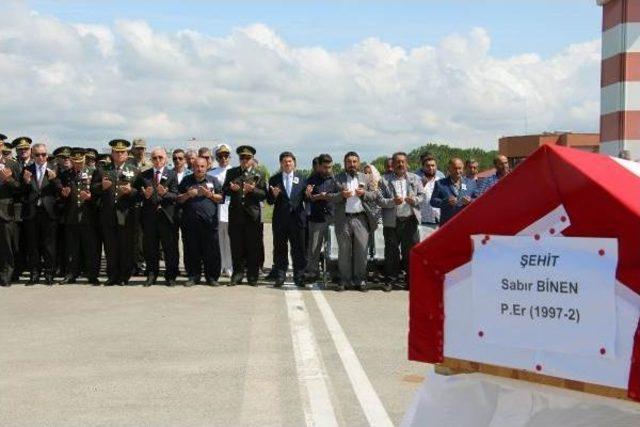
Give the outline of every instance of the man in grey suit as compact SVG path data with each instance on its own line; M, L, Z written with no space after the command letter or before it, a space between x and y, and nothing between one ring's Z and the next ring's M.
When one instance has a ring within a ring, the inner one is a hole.
M386 279L383 291L390 291L393 283L397 283L400 270L406 271L406 285L408 290L409 282L408 266L410 250L419 240L418 226L421 222L421 213L420 206L423 202L425 197L423 185L420 177L413 173L408 172L408 158L405 152L397 152L392 156L394 172L384 175L380 183L380 190L378 202L383 209L383 230L385 242L385 273Z
M360 158L356 152L348 152L344 158L345 171L335 176L333 188L328 195L328 199L335 204L335 225L339 254L338 264L340 276L340 283L337 290L341 291L350 286L356 287L363 292L367 291L366 275L367 269L367 249L369 234L377 229L377 220L371 213L367 203L377 200L377 190L373 189L368 177L364 173L359 172Z

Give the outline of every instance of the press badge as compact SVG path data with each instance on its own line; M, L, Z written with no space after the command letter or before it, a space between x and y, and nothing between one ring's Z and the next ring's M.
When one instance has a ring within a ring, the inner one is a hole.
M212 183L208 182L206 184L207 189L209 189L209 190L213 188L215 186Z
M299 182L299 178L297 177L293 177L293 181L292 179L293 184L298 184Z
M461 188L464 192L465 190L466 192L467 188L466 184L462 183Z

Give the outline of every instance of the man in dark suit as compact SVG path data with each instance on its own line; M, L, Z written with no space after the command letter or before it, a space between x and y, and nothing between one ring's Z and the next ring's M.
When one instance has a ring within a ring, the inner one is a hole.
M223 199L221 185L215 177L207 174L208 163L205 158L199 157L194 160L193 167L193 174L184 177L179 186L178 202L182 205L182 223L185 236L185 254L192 258L184 262L189 265L189 279L184 286L191 286L199 283L203 267L205 276L206 284L210 286L219 286L218 280L221 270L220 250L218 236L218 205Z
M52 285L53 281L56 251L56 236L58 212L56 204L59 193L59 182L55 172L47 166L47 149L46 144L34 144L31 149L34 163L26 167L23 172L23 184L24 202L22 207L25 224L26 237L29 255L30 277L28 285L34 285L39 282L42 257L46 284Z
M15 221L14 200L21 190L20 179L20 168L17 162L3 157L0 161L0 286L10 286L13 280L13 272L15 263L17 236L17 225ZM0 142L4 143L6 136L0 134Z
M462 160L458 158L452 158L449 162L448 168L449 176L436 182L430 201L431 206L441 209L440 220L440 224L443 225L464 208L471 203L472 199L476 197L476 182L468 178L464 177L464 164Z
M67 266L67 274L59 284L74 284L82 270L90 283L95 286L99 285L98 277L99 257L96 231L97 215L97 208L96 201L93 197L90 188L91 181L94 168L85 165L85 148L75 147L70 150L71 168L62 171L60 178L62 209L62 216L65 225L64 229L66 234L65 243Z
M154 148L151 153L153 167L144 171L139 174L134 186L142 203L141 214L144 255L147 269L147 279L144 286L150 286L155 284L159 271L159 258L160 244L163 251L165 263L165 278L167 286L174 286L178 271L178 265L179 261L177 235L177 225L175 219L175 205L178 193L178 184L176 172L166 167L167 159L167 152L161 148Z
M23 200L23 194L20 192L14 196L14 216L16 224L16 232L14 245L15 265L12 281L18 281L20 276L24 270L29 268L27 259L28 253L26 234L26 229L22 211ZM26 136L22 136L14 139L11 143L16 152L16 160L21 174L24 168L32 164L33 160L31 154L31 149L32 139ZM22 183L22 177L15 177L16 180Z
M112 149L111 157L113 161L100 168L96 169L92 176L91 191L99 199L100 207L100 221L102 228L107 266L107 280L104 286L121 285L128 285L133 268L134 256L135 203L137 199L137 190L133 187L138 171L135 166L127 162L127 151L130 145L129 141L118 139L108 142Z
M246 271L248 283L253 286L257 285L259 271L258 252L261 209L260 202L265 200L267 191L265 179L252 163L256 150L250 146L244 145L238 147L236 151L240 160L240 166L229 169L227 173L223 187L225 198L230 198L229 213L229 233L232 256L233 272L230 285L241 284Z
M56 257L54 270L56 274L66 278L68 272L67 269L69 263L68 252L66 249L66 235L65 218L62 212L65 204L63 200L59 198L56 204L57 213L56 248ZM65 146L60 146L53 151L54 161L50 163L51 168L55 171L57 177L61 177L64 172L71 169L71 147Z
M269 181L269 191L267 195L267 203L274 205L272 225L273 237L273 255L276 272L275 277L275 286L280 287L284 284L288 265L288 242L291 246L291 254L294 270L294 283L298 286L304 286L303 275L306 264L305 237L306 213L304 205L306 186L306 180L304 176L295 170L296 164L296 159L292 152L285 151L279 155L281 173L273 175Z

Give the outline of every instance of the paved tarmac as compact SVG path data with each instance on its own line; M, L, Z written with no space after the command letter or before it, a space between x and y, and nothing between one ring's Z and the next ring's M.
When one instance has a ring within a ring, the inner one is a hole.
M407 362L406 353L408 293L404 291L382 292L299 290L290 284L281 290L265 284L259 286L170 288L163 286L96 287L81 284L68 286L0 287L0 426L284 426L329 425L352 426L399 424L428 365Z

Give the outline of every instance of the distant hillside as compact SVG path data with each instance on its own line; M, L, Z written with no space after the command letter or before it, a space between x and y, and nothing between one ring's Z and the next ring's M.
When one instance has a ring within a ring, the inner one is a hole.
M463 161L472 158L479 162L479 170L482 171L493 167L493 158L499 153L496 151L488 151L478 148L470 148L466 149L450 147L446 145L428 144L409 152L410 170L414 170L420 168L419 158L422 153L429 152L436 158L439 170L446 171L447 162L453 157L460 157ZM379 157L370 162L374 164L379 171L383 171L384 165L385 157Z

